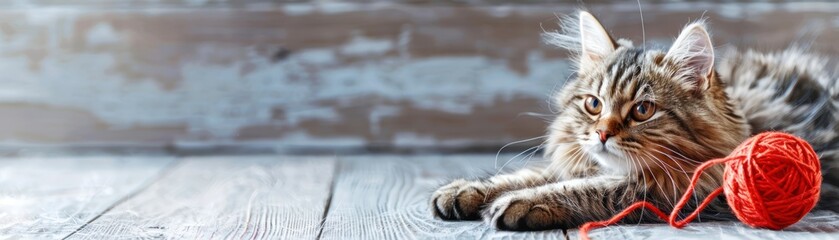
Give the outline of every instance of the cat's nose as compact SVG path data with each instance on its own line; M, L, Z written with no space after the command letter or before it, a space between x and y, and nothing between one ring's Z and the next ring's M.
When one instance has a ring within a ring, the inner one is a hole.
M614 135L614 133L612 131L608 130L597 130L596 132L598 133L601 143L605 144L609 137L615 136Z

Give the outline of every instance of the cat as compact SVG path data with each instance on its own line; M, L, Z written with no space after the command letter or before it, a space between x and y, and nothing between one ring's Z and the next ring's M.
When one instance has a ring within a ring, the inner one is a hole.
M475 181L457 180L434 191L430 202L433 215L444 220L484 220L489 226L502 230L538 230L560 228L575 228L588 221L608 219L635 201L647 200L669 212L688 186L695 167L708 160L725 156L751 135L768 130L785 131L803 138L813 145L823 161L835 161L839 147L837 119L839 98L839 86L824 69L825 60L795 48L776 53L730 50L718 64L710 36L703 21L688 24L667 51L637 47L627 40L615 40L591 13L580 11L561 20L563 32L544 33L545 42L570 50L575 57L576 78L570 80L552 99L560 111L549 126L544 156L549 163ZM721 184L722 167L716 166L704 171L694 193L694 199L683 212L689 211ZM732 216L722 196L713 201L699 218L728 219ZM657 222L653 214L635 210L623 222Z

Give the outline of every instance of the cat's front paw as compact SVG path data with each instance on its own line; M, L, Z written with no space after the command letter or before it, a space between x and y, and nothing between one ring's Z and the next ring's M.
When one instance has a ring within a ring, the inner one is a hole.
M461 179L442 187L433 193L431 200L431 208L434 216L446 220L476 220L480 218L480 210L486 202L486 187L483 183L466 181Z
M564 217L564 208L558 207L556 203L551 203L533 189L524 189L505 194L496 199L488 208L484 210L484 220L491 226L500 230L524 231L531 230L540 230L560 228L563 226L558 225Z

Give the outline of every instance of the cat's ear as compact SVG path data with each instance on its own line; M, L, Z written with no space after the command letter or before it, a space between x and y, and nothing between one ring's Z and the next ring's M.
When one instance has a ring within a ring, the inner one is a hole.
M615 51L616 45L614 41L596 18L591 14L585 11L581 11L579 14L579 25L581 49L580 63L583 67L592 65L601 61L610 54Z
M710 86L710 79L713 75L714 57L714 52L710 37L705 28L704 24L700 22L691 24L685 27L681 33L667 53L665 58L667 58L671 61L676 63L687 70L687 79L689 85L699 90L707 90Z

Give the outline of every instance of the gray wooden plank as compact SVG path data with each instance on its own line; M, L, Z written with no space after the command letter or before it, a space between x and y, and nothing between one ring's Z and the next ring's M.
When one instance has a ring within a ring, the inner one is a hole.
M331 204L324 225L322 239L449 239L498 238L565 239L563 230L536 232L519 232L497 231L489 228L483 222L471 221L451 222L434 219L431 214L428 201L433 190L454 178L486 176L495 172L494 155L460 155L452 156L364 156L339 159L340 170L336 180ZM508 156L500 159L510 159Z
M185 159L165 176L131 199L121 204L92 222L69 238L72 239L131 238L204 239L228 238L287 239L315 238L328 200L334 169L334 158L261 156L192 157Z
M173 159L169 157L100 157L52 158L26 158L0 159L0 224L0 239L52 239L63 238L108 209L121 200L149 184Z

